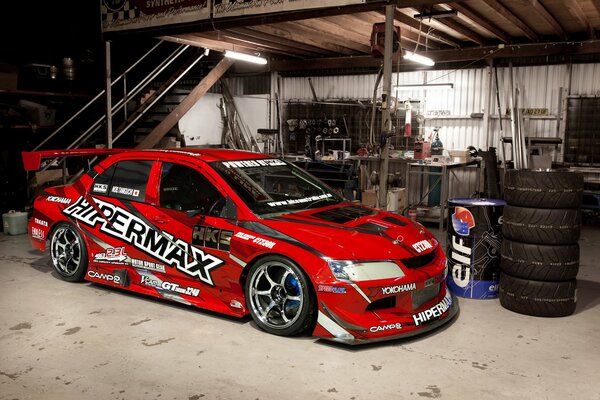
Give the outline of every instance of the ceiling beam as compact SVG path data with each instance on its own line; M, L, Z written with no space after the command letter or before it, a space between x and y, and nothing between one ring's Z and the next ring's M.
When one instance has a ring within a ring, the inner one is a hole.
M370 53L371 50L369 42L369 36L359 38L349 30L317 19L310 19L294 22L294 24L300 25L307 29L312 30L324 39L327 38L345 47L351 48L363 53Z
M501 58L512 58L559 55L576 55L600 53L600 40L591 40L583 42L543 43L510 45L504 45L504 47L492 46L442 50L428 52L428 56L438 63L459 62L465 62L477 60ZM357 56L306 60L271 60L270 65L270 70L275 71L323 70L328 69L361 68L380 68L381 60L368 56ZM399 62L404 65L413 64L408 61L403 60Z
M393 25L400 27L401 33L401 38L406 42L411 42L416 45L417 42L424 49L440 48L437 41L430 41L422 31L420 36L418 33L404 27L399 23ZM361 20L368 25L365 27L370 33L374 24L379 23L385 23L385 15L377 12L367 12L355 17ZM409 43L409 47L413 47ZM403 47L407 47L405 44Z
M448 17L446 18L436 20L438 23L447 27L455 31L464 36L468 39L480 45L485 45L485 40L482 36L470 29L460 23L453 18L457 17ZM429 10L434 12L441 11L448 11L444 9L433 6ZM412 8L415 12L419 13L423 10Z
M234 30L224 30L217 32L204 32L197 35L210 39L222 41L242 46L250 46L254 48L256 52L265 53L274 53L288 56L294 58L298 58L317 57L326 55L330 55L332 53L315 51L306 51L293 45L294 46L288 46L284 45L280 42L275 42L262 39L258 40L257 38L242 32Z
M465 16L470 19L477 24L482 28L500 40L505 43L510 43L510 37L503 31L494 25L485 18L475 11L466 5L458 2L454 2L450 3L450 7L454 9Z
M539 0L528 0L528 2L534 9L537 12L550 24L555 32L561 39L566 40L568 39L565 31L558 21L556 19L546 8Z
M595 31L586 15L579 4L579 0L564 0L564 7L568 10L571 15L577 19L580 23L584 25L588 34L590 38L595 38Z
M287 48L299 50L302 52L325 55L325 54L331 53L322 49L302 43L295 42L284 39L283 38L275 37L256 31L251 28L238 28L227 30L237 35L242 35L249 38L253 38L261 43L275 44L281 44Z
M455 38L443 32L438 31L429 26L428 24L420 22L396 9L394 12L394 19L399 22L417 30L417 31L421 30L421 35L447 44L453 47L457 48L461 47L459 41Z
M516 15L497 0L481 0L486 4L493 9L504 18L520 30L530 39L535 41L539 41L539 36L522 20Z
M177 43L186 44L191 46L207 48L214 51L223 52L227 50L247 53L257 51L254 47L247 45L237 45L230 43L207 38L203 37L198 34L182 34L178 35L162 36L157 39L159 39Z
M357 55L361 53L361 51L336 43L334 39L324 37L320 33L294 22L285 22L276 24L256 26L252 29L275 36L281 37L295 42L304 43L340 54L345 55ZM370 47L368 51L370 53Z
M600 14L600 0L591 0L592 2L592 4L598 13Z

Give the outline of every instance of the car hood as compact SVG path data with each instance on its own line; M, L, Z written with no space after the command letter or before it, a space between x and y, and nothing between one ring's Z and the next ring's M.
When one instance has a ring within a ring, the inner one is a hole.
M405 259L431 252L438 244L437 240L422 226L402 216L354 204L348 204L292 213L264 219L261 223L300 242L327 257L334 259L368 260L391 259Z

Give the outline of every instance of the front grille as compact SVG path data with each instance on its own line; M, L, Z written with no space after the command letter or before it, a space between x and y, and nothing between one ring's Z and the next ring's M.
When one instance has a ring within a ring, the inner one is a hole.
M369 304L366 309L367 311L371 311L390 308L394 308L396 304L396 298L397 297L393 296L377 300Z
M435 251L431 251L431 252L411 258L405 259L400 260L404 266L410 269L417 269L429 264L434 260L435 256Z
M440 284L437 284L421 289L412 292L412 302L413 310L419 309L422 305L431 300L435 298L439 293L440 288Z

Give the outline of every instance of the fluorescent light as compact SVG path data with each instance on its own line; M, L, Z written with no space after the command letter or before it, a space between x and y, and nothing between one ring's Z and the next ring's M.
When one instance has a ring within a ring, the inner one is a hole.
M436 64L435 63L431 58L421 55L409 51L405 51L403 58L409 60L414 61L414 62L428 66L433 66Z
M446 89L453 89L453 83L435 83L433 84L411 84L399 85L395 85L394 88L400 90L416 90L431 89L435 90Z
M252 63L264 65L267 64L267 60L264 58L252 55L227 50L225 53L225 57L231 58L243 61L251 62Z

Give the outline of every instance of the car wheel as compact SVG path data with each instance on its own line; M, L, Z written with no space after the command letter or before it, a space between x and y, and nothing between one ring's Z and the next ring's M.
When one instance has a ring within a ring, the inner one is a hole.
M53 231L50 238L50 251L51 257L55 270L63 280L73 282L82 281L86 272L88 264L88 254L85 242L78 230L69 223L60 223Z
M251 267L245 285L246 302L252 317L258 326L269 333L285 336L297 335L305 331L313 324L315 316L314 306L315 298L308 279L303 271L296 265L288 259L277 256L270 256L260 260Z

